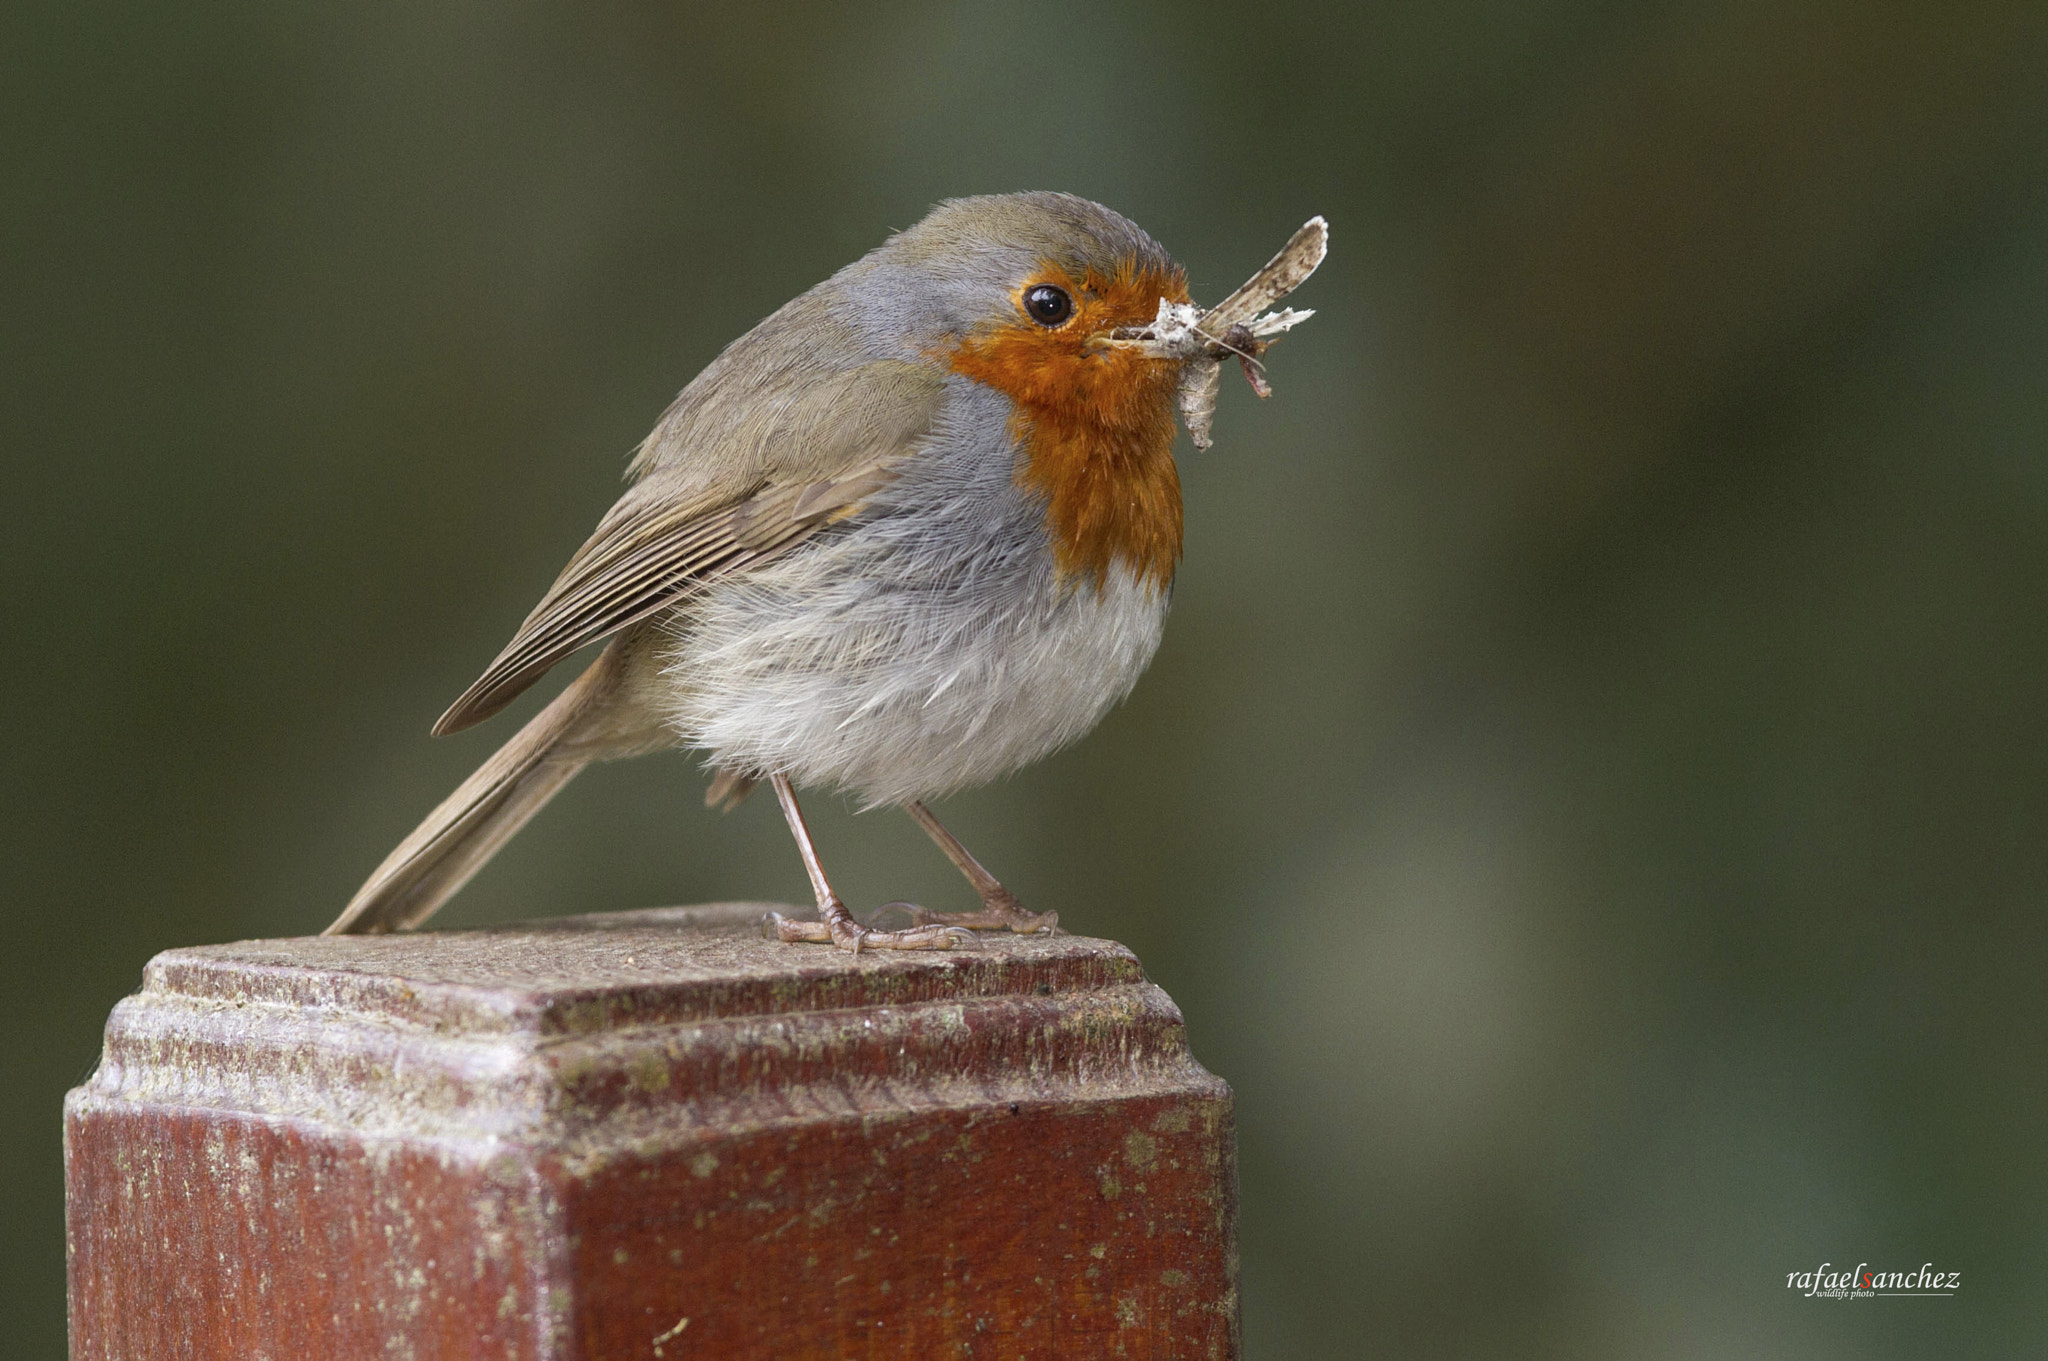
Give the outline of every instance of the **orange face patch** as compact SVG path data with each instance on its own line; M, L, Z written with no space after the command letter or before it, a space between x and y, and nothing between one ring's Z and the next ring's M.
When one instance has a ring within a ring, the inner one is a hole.
M945 358L954 370L1003 392L1016 404L1011 426L1025 453L1017 470L1018 482L1044 493L1059 572L1092 576L1099 589L1113 561L1124 562L1139 578L1163 587L1171 581L1182 547L1182 505L1172 452L1177 366L1117 348L1090 347L1089 340L1116 327L1151 323L1161 299L1187 302L1184 275L1127 264L1110 277L1091 270L1078 279L1047 262L1016 290L1014 319L969 337ZM1060 288L1073 300L1072 316L1050 328L1031 320L1022 303L1027 290L1042 284Z

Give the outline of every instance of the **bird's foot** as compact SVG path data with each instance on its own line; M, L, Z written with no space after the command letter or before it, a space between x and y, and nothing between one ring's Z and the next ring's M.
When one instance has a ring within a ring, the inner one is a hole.
M919 924L909 929L893 931L870 930L856 922L849 911L835 898L822 909L820 921L802 921L770 912L764 923L780 941L832 944L856 954L873 949L912 950L951 950L979 948L979 944L970 931L951 925Z
M983 907L979 912L957 913L936 913L914 903L894 903L887 906L904 909L918 927L942 926L988 931L1007 931L1017 934L1058 934L1058 914L1054 912L1040 914L1027 911L1017 898L1007 890L999 887L983 895Z

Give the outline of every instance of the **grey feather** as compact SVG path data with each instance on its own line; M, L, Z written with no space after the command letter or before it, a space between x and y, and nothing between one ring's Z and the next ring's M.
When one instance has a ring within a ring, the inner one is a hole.
M1006 400L980 385L956 377L931 447L853 516L775 561L708 583L658 620L661 677L641 686L660 706L679 744L703 749L717 768L756 776L783 772L799 784L842 788L871 805L930 798L999 777L1083 735L1132 687L1160 642L1168 595L1118 565L1103 585L1058 576L1050 553L1043 500L1018 484Z
M932 427L943 381L931 370L889 361L854 367L792 400L765 409L734 432L743 443L765 429L770 442L751 450L761 476L729 501L707 506L705 501L733 489L716 481L686 498L658 465L602 522L497 658L434 725L435 736L456 731L494 715L558 661L588 644L660 611L704 579L766 562L887 483L897 462L914 452ZM827 406L843 416L835 423L823 418Z

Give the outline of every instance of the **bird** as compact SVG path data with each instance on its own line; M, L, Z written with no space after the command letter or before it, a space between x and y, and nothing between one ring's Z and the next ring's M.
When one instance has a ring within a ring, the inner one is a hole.
M817 898L817 921L772 917L775 937L855 951L965 949L976 931L1055 932L1058 914L1030 912L934 816L930 802L1006 775L1082 737L1131 691L1159 648L1184 539L1175 414L1195 350L1149 340L1155 320L1193 317L1184 270L1154 238L1116 211L1068 193L1026 192L950 199L738 337L678 394L631 457L627 488L497 657L432 727L436 737L485 721L572 653L603 643L590 665L431 813L373 872L326 934L389 932L419 926L586 764L673 748L700 752L711 775L706 804L730 810L764 781L775 793ZM910 925L885 931L858 922L828 880L797 799L798 787L849 794L863 808L901 806L971 883L980 908L943 914L905 903ZM1239 326L1227 345L1205 336L1211 404L1216 359L1237 352L1252 371L1260 341Z

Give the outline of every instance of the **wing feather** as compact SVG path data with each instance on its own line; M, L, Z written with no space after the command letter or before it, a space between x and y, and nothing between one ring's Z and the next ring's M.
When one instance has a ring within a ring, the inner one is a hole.
M944 387L936 380L906 380L902 363L870 365L874 375L850 428L820 437L820 419L801 413L797 425L808 447L790 452L785 464L715 498L675 494L652 476L624 496L566 567L499 656L434 724L435 736L457 731L497 713L560 660L579 649L668 608L704 581L763 564L856 509L895 478L903 459L916 451L936 417ZM848 384L844 376L820 389L822 401L844 402Z

